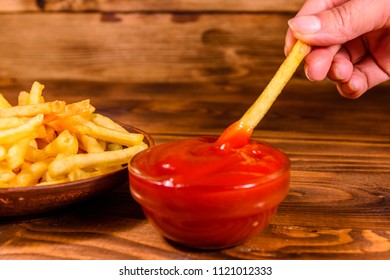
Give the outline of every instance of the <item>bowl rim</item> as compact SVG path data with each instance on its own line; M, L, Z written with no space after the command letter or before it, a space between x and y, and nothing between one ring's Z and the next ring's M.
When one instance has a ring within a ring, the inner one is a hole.
M5 194L34 191L41 190L48 190L48 189L52 190L60 188L60 189L65 187L70 189L73 188L79 187L79 185L83 185L92 181L98 181L101 179L120 172L127 169L127 165L119 169L99 175L87 178L74 181L63 182L59 183L47 184L37 185L25 186L27 187L19 186L13 186L5 188L0 188L0 195Z
M235 184L227 185L229 184L211 186L206 184L199 184L177 183L172 185L164 184L164 180L159 180L151 176L146 175L141 172L133 166L133 162L139 157L154 148L152 146L142 151L134 156L130 161L127 167L131 181L131 176L135 176L139 179L146 181L156 186L167 188L203 188L201 187L215 188L222 191L234 189L239 189L259 187L260 188L266 183L271 182L281 177L285 174L289 174L291 170L291 162L288 156L282 151L278 148L264 141L254 140L253 141L270 147L278 152L279 155L285 159L285 164L279 169L273 173L267 174L258 178L246 181L241 184ZM213 136L196 136L199 137L215 137ZM186 139L181 140L176 141L182 141Z

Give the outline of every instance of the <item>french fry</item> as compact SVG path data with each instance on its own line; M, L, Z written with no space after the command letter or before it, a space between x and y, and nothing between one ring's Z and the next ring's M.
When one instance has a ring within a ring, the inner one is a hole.
M42 150L37 148L30 145L28 145L26 150L25 157L24 159L30 162L34 162L41 161L47 159L52 156L50 154Z
M5 160L7 153L7 151L5 147L1 146L0 147L0 161L1 161Z
M51 128L55 131L57 132L61 132L65 130L69 130L72 133L78 133L77 126L81 125L88 120L81 116L71 116L64 118L57 118L56 114L51 116L45 120L46 125Z
M10 184L21 187L29 186L37 184L42 176L47 170L48 166L48 162L46 161L39 161L26 166L23 168L21 170L12 180Z
M87 99L79 102L68 104L67 104L65 108L65 112L63 116L61 117L65 117L75 115L88 115L92 114L95 110L95 106L94 108L90 103L90 99Z
M127 132L127 130L109 118L100 114L96 113L92 114L91 115L91 121L95 123L96 125L114 130L122 131L123 132Z
M16 142L23 138L31 136L31 134L35 133L35 129L40 125L42 124L43 120L43 115L39 114L18 127L8 129L4 130L0 130L0 145L11 144Z
M68 130L64 130L64 131L60 133L56 139L55 139L44 148L43 151L51 155L55 155L59 154L70 155L76 154L78 151L78 142L76 136L72 135Z
M142 144L137 145L117 151L110 151L101 153L83 154L77 154L61 158L62 159L56 159L49 165L48 169L48 173L52 176L59 176L68 173L73 170L79 168L87 168L92 166L101 165L113 165L124 164L128 162L135 154L141 151L147 147L143 142Z
M22 106L30 104L30 93L26 92L27 91L23 91L19 93L18 100L18 106Z
M93 153L104 152L104 148L102 146L99 142L99 141L94 138L87 135L82 135L78 134L77 137L81 145L80 145L82 149L88 153Z
M123 146L119 144L115 143L109 143L107 146L107 150L110 151L120 150L123 149Z
M36 128L35 133L36 131L36 138L46 138L47 136L47 132L45 127L42 123L42 125L40 125Z
M90 121L83 121L78 115L73 118L80 123L75 126L75 131L81 134L85 134L98 139L113 143L117 143L128 147L142 143L143 139L143 135L139 133L132 133L120 131L100 126L99 126L94 123Z
M252 132L271 107L302 61L311 51L311 46L308 45L298 40L293 47L291 51L263 91L257 99L238 121L234 123L225 130L219 138L217 142L218 145L223 145L229 142L236 137L238 133L245 131L245 133Z
M104 173L97 171L91 172L87 172L82 169L77 168L70 171L67 176L70 182L71 181L81 180L101 175Z
M81 129L81 133L85 132L86 134L99 139L109 142L117 143L126 146L131 146L140 144L143 140L143 135L139 133L127 133L115 130L100 127L90 122L86 123L87 130Z
M35 148L38 148L38 145L36 139L32 139L29 144L29 146L31 146Z
M49 126L45 125L44 127L46 132L45 135L45 137L42 137L38 140L41 140L40 143L45 143L44 146L45 146L49 143L50 143L57 137L57 133L56 133L55 129Z
M123 168L134 155L147 147L143 140L143 133L131 133L109 118L100 114L95 113L95 109L90 103L89 99L67 104L63 101L46 102L43 96L44 85L34 82L29 92L23 91L19 93L17 106L12 106L0 93L0 188L21 187L36 185L38 186L80 180L116 171Z
M46 185L49 184L61 183L69 181L68 174L65 174L57 176L53 176L48 173L48 171L46 171L42 176L40 183L42 183ZM64 154L60 154L56 156L56 159L60 159L66 156L62 155ZM52 161L53 160L49 161L52 162Z
M91 100L87 99L82 101L74 103L68 104L65 106L64 111L63 113L55 114L53 114L46 116L45 120L47 123L50 122L57 120L62 119L62 120L68 117L76 115L83 116L88 116L94 112L95 108L90 104L90 101Z
M30 91L29 100L29 104L35 104L44 103L44 99L42 95L42 92L44 88L44 85L43 85L38 82L34 82Z
M15 169L19 167L23 164L28 145L30 144L31 139L27 138L23 138L17 142L12 145L8 150L8 151L6 155L6 160L11 170Z
M113 143L117 143L128 147L142 143L143 139L143 135L140 133L132 133L115 130L97 125L91 121L86 119L81 116L77 115L78 116L73 116L61 121L57 121L48 125L53 126L57 130L67 129L71 132L90 136L94 138L102 140Z
M123 165L119 164L118 165L102 166L96 166L95 168L97 172L101 173L105 173L114 171L119 170L123 168Z
M0 163L0 183L4 184L8 182L13 179L16 175L8 166L6 163Z
M108 144L107 142L103 140L97 139L97 141L103 150L108 150Z
M7 101L3 95L3 94L0 93L0 108L9 108L13 106Z
M28 119L17 117L7 117L5 118L0 118L0 130L11 128L14 128L19 126L27 122Z
M66 183L71 181L67 178L62 178L64 179L53 179L49 181L41 180L38 184L37 182L36 186L41 186L57 184ZM45 175L44 174L42 178L44 178Z
M0 183L5 184L3 183L7 183L15 178L16 174L11 170L1 170L0 173ZM4 185L3 185L4 187L6 186Z
M21 106L16 106L9 108L0 108L0 117L29 117L34 116L40 114L53 114L60 113L64 112L66 103L63 101L58 101L57 99L57 101L41 103L37 104L32 104Z

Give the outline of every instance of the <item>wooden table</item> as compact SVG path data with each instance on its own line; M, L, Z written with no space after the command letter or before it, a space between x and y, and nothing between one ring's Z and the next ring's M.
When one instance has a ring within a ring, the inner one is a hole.
M290 192L267 229L242 245L224 250L210 251L197 251L175 245L162 238L145 218L139 206L131 197L126 184L87 202L54 212L44 213L31 217L6 218L0 220L0 259L390 259L390 87L389 83L379 86L357 100L348 100L339 96L333 84L327 81L313 83L307 80L300 69L255 131L253 138L266 141L283 150L291 159L292 173ZM45 12L32 1L28 7L13 7L15 11L34 11L30 13L5 13L0 15L2 40L0 47L3 55L0 65L0 91L14 102L19 91L29 89L34 79L45 84L45 99L62 99L70 102L89 98L98 111L118 121L141 128L150 133L157 144L196 135L218 135L230 124L239 118L257 97L283 59L283 44L286 21L296 7L277 13L267 13L271 8L257 7L255 12L244 13L243 6L216 12L217 4L206 7L213 13L201 13L201 4L189 13L170 13L172 6L161 13L143 13L141 9L130 13L118 14L105 7L103 12L75 13ZM107 36L118 44L110 44ZM51 20L56 24L42 25ZM168 33L158 32L161 27ZM62 32L52 32L59 27ZM140 25L141 30L131 29ZM169 1L173 6L178 1ZM191 9L184 6L184 12ZM28 36L33 33L42 36Z
M54 213L45 213L37 216L7 219L0 222L0 259L264 259L390 259L390 213L389 124L390 116L387 105L390 101L389 86L379 87L360 99L353 101L342 99L335 91L333 85L326 83L319 85L300 79L294 79L277 101L255 132L254 137L268 142L283 150L290 157L292 165L291 191L267 230L240 246L220 251L196 251L173 245L162 238L151 226L144 216L139 206L131 197L126 184L92 200ZM258 92L244 88L226 89L208 84L172 85L124 85L114 84L104 87L94 83L47 83L45 91L54 93L46 97L74 99L67 96L67 92L79 92L78 98L90 97L99 111L115 119L144 129L152 135L157 143L161 143L195 135L217 135L244 112ZM19 88L29 88L27 83L12 86L12 92Z

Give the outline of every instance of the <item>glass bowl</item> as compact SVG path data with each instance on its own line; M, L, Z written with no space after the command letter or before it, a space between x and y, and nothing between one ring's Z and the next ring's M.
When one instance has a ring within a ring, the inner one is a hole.
M130 190L133 197L142 207L145 215L155 228L166 238L185 246L202 249L220 249L239 245L249 238L257 234L267 226L275 214L278 206L285 198L288 192L290 177L290 161L284 153L272 146L262 142L253 141L263 146L280 164L280 168L269 174L259 174L256 178L246 181L238 182L234 178L226 180L221 184L217 182L206 184L176 184L164 177L154 175L153 168L149 169L148 164L158 158L160 154L165 153L165 149L179 144L179 142L168 143L154 146L137 154L128 165L129 173ZM213 141L217 138L209 137L204 141Z

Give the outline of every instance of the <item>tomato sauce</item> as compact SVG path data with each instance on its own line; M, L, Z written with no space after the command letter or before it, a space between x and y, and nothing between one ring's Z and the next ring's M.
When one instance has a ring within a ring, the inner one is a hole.
M216 144L217 137L196 137L184 140L172 142L156 146L143 154L142 159L137 161L133 166L141 172L156 180L160 181L163 186L174 186L179 187L189 185L207 186L211 188L225 186L237 186L276 172L286 166L287 162L286 158L275 151L275 149L266 144L254 141L250 141L248 144L238 148L231 148L221 147Z
M129 166L130 178L130 188L133 196L142 206L145 214L148 218L165 237L191 247L204 248L222 248L237 245L265 228L274 214L278 205L287 195L289 182L289 160L281 151L265 143L250 140L244 129L242 134L234 134L239 138L231 137L226 137L224 141L216 137L196 137L154 146L140 153L134 157Z

